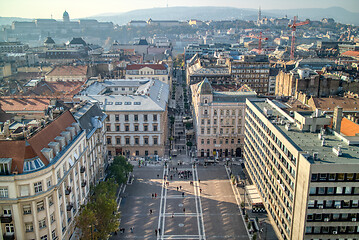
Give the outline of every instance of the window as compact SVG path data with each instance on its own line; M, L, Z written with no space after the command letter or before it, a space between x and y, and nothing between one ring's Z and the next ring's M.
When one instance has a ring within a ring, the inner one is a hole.
M343 181L344 179L344 173L339 173L337 174L338 180L339 181Z
M139 143L139 138L137 137L135 137L135 144L138 145Z
M308 203L308 208L314 208L314 200L309 200Z
M218 124L217 123L217 119L214 119L213 122L214 125Z
M157 126L158 125L153 125L153 131L156 131L154 132L158 131Z
M42 182L36 182L38 183L34 183L34 187L35 193L43 192L42 191Z
M130 139L131 138L127 137L125 138L125 142L127 145L130 144Z
M336 194L343 194L343 188L341 187L336 187Z
M134 116L134 121L138 121L138 115L136 113Z
M125 125L125 131L128 132L129 130L129 125Z
M208 119L207 122L208 125L212 124L211 123L210 119Z
M327 190L327 194L334 194L334 187L328 187Z
M154 155L158 155L158 151L156 149L154 152Z
M14 233L14 228L13 224L5 224L5 229L6 233Z
M144 121L148 121L148 115L146 113L144 116Z
M135 131L139 131L139 126L137 125L134 126L135 130Z
M349 181L353 181L354 179L354 174L352 173L348 173L347 176L347 180Z
M357 208L359 203L359 200L352 200L352 206L353 208Z
M214 110L214 115L217 115L217 110Z
M125 115L125 121L129 121L129 115Z
M55 239L56 237L56 229L52 230L52 239Z
M158 139L159 138L155 137L153 139L153 144L156 145L158 144Z
M46 227L46 223L45 218L39 221L39 228L41 229Z
M145 150L145 156L148 156L148 150Z
M3 214L6 215L11 215L12 213L11 209L9 208L11 207L4 207L3 210Z
M204 144L204 139L201 139L201 144Z
M24 215L29 214L31 214L31 206L30 205L27 205L23 206L23 213Z
M352 192L352 187L345 187L345 194L351 194Z
M148 131L148 125L144 125L144 131Z
M38 202L37 203L37 211L41 211L44 210L44 202L42 201Z
M325 187L319 187L318 190L318 194L322 194L321 195L325 194Z
M359 187L353 187L354 189L353 193L355 194L359 194Z
M119 115L115 115L115 121L119 121Z
M216 139L213 139L213 144L216 144L217 143Z
M51 223L55 222L55 218L54 213L50 215L50 221Z
M144 140L144 144L146 144L147 146L148 142L148 137L145 137Z
M336 174L329 174L329 181L335 181L336 178Z
M313 219L313 214L308 214L307 217L307 221L312 221Z
M207 144L210 144L210 139L207 139Z
M207 130L207 134L210 134L210 128L208 126Z
M201 128L201 134L204 134L204 128Z
M107 138L107 144L111 144L111 138Z
M53 197L51 196L48 197L49 206L53 205Z
M157 114L154 114L153 117L153 121L157 121Z
M320 179L321 181L325 181L327 178L327 174L320 174Z
M139 156L139 151L137 149L135 152L136 157L137 156Z
M310 187L309 195L310 194L316 194L316 187Z
M234 144L234 139L231 139L231 144Z
M120 125L116 125L116 131L119 132L120 130Z
M33 232L33 224L31 223L25 223L25 231L28 232Z
M121 138L117 137L116 140L116 144L119 144L117 145L121 144Z
M106 125L106 131L111 131L111 129L110 125Z
M0 188L0 198L8 198L8 188L7 187L4 187Z
M204 125L204 119L201 119L201 125Z
M43 240L48 240L48 239L47 235L43 235L43 237L42 235L40 239ZM46 227L46 226L47 225L43 226ZM40 228L41 230L41 227Z

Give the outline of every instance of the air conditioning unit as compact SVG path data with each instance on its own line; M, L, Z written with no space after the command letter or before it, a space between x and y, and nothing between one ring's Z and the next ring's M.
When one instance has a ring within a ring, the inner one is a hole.
M329 221L329 218L324 218L324 221L327 222Z
M333 231L333 234L337 234L337 231Z
M353 223L354 222L358 220L356 218L352 218Z
M323 209L323 205L319 205L318 207L319 209Z

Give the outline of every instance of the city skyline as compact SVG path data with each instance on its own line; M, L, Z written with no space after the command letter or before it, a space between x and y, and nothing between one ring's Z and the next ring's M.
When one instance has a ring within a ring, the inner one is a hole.
M97 5L93 7L96 3L94 0L90 0L85 3L82 1L75 1L75 2L67 0L62 1L56 0L50 2L42 0L29 1L19 0L14 0L14 1L3 3L0 12L0 17L13 17L36 18L47 18L62 19L62 14L66 9L69 13L71 18L84 18L97 15L122 13L134 10L143 9L163 7L188 6L194 7L197 6L217 6L243 8L252 8L257 9L260 5L263 10L280 9L307 8L318 8L340 6L351 12L359 12L359 2L355 0L343 0L340 4L334 0L322 0L314 2L308 0L304 0L299 3L288 2L283 0L271 0L273 1L255 0L250 2L230 0L218 1L211 0L201 1L196 0L194 1L185 0L181 2L181 4L172 0L163 0L154 2L150 2L142 0L136 0L131 2L108 0L103 4Z

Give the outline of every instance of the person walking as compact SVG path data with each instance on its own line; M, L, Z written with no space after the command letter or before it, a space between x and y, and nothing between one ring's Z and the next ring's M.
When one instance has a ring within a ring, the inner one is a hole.
M133 233L133 227L131 227L130 230L131 233Z
M162 229L158 228L158 234L161 234L161 230Z
M151 215L153 213L152 209L150 209L149 212Z
M185 208L183 208L183 212L185 213Z
M157 234L158 230L156 228L155 230L155 234L157 237Z

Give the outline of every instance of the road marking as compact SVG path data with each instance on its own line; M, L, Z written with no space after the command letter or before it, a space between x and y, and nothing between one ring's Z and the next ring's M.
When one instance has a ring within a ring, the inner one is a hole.
M163 239L200 239L200 236L198 235L165 235L164 234Z
M164 180L166 172L166 168L164 165L162 180L161 196L160 206L159 213L158 226L157 230L158 229L161 227L161 219L162 213L163 201L164 193L163 195L164 190L163 186L165 185L165 178ZM158 234L157 238L158 240L160 236Z
M240 212L240 214L242 218L243 222L245 226L246 231L249 238L250 240L251 238L251 236L249 232L245 223L244 217L242 213L242 210L240 206L240 201L239 203L240 197L240 195L237 196L235 189L236 191L237 189L237 193L238 193L238 189L235 188L232 182L231 183L231 179L228 168L229 167L225 166L226 174L227 172L228 179L232 188L233 194L234 192L235 199L237 203L238 208ZM238 199L239 198L239 200Z
M196 180L194 184L196 186L195 188L196 192L195 195L198 196L199 209L199 213L201 222L202 237L201 239L205 240L206 238L205 234L205 230L203 216L201 201L200 195L201 195L199 183L199 181L197 169L196 166L194 169L192 165L193 172L193 176L194 175L196 176Z

